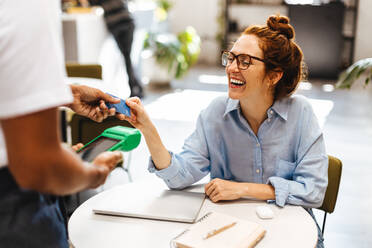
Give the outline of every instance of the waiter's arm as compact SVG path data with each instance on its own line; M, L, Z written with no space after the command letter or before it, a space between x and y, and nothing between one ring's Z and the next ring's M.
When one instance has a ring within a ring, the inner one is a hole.
M104 182L109 172L115 165L119 159L117 154L112 153L100 160L98 164L87 164L82 162L78 156L68 149L62 147L60 140L57 112L57 108L53 108L10 119L1 120L1 123L5 137L8 156L8 165L9 169L19 186L41 192L60 195L73 193L87 188L96 187Z

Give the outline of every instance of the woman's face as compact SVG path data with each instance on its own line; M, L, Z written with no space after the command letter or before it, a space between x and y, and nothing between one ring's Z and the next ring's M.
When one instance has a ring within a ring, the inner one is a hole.
M230 65L226 66L226 73L228 78L229 90L229 97L233 99L237 99L241 100L245 98L249 98L251 97L255 98L263 96L268 94L269 90L268 84L266 81L265 65L264 62L255 59L251 59L251 63L247 69L243 70L238 68L237 59L235 59ZM259 41L257 37L253 35L242 35L235 43L233 48L229 51L236 55L242 54L246 54L262 59L264 58L263 53L259 46Z

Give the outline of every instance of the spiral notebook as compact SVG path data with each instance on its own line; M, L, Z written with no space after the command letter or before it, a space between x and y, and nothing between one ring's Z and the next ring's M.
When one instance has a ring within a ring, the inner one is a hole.
M239 219L231 216L216 212L209 212L174 239L172 241L173 247L184 248L224 248L228 247L235 248L252 248L264 237L266 230L260 225L254 222Z

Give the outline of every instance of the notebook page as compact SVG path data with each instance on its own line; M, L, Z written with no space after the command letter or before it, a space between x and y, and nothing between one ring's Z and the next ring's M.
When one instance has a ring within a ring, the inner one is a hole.
M227 215L215 212L210 212L205 218L193 225L182 235L174 241L178 247L193 247L208 248L212 247L216 248L221 247L232 247L236 248L245 247L253 247L257 241L261 239L265 232L265 231L259 224L240 219ZM212 231L234 223L235 221L235 225L209 238L205 239L207 234Z

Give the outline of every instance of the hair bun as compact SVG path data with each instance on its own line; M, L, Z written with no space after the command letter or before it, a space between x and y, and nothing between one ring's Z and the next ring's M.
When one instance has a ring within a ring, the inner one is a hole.
M289 18L285 16L273 15L269 17L267 21L267 25L271 30L279 32L279 34L283 34L285 36L289 39L295 38L294 37L294 29L289 23Z

